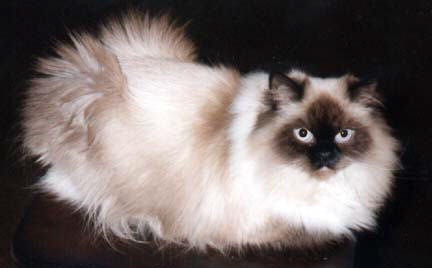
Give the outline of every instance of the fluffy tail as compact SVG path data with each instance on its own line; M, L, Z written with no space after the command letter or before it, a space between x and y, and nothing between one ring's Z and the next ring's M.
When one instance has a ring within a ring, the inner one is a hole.
M55 50L57 57L41 59L35 70L42 75L33 81L28 93L23 113L24 144L29 154L39 156L43 163L50 164L61 158L68 157L73 159L89 148L93 141L97 138L98 128L103 127L103 121L108 117L105 112L122 103L122 95L127 86L127 82L122 72L119 61L123 58L142 60L149 57L161 58L185 61L191 61L195 59L195 47L185 36L183 27L175 27L166 16L152 19L148 16L141 16L131 12L119 19L110 21L102 29L102 34L100 40L88 34L76 34L71 37L71 44L60 44Z
M192 61L196 59L196 49L193 43L185 36L185 26L175 26L171 19L167 15L156 18L152 18L148 15L144 16L134 12L128 12L119 20L109 21L102 30L102 38L104 42L116 55L120 55L124 57L134 57L138 58L144 56L159 58L167 58L188 61Z

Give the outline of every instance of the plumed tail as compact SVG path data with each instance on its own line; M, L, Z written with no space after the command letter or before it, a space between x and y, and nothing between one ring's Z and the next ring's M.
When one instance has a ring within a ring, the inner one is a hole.
M45 164L53 163L56 159L87 150L93 139L94 122L93 117L104 109L105 104L118 100L127 84L120 67L117 57L111 52L99 41L87 34L72 35L71 44L63 45L58 45L55 50L57 57L40 59L36 67L39 77L32 80L30 88L27 93L23 115L24 145L30 155L39 156L40 160Z
M55 49L57 55L53 57L40 59L36 69L41 76L33 80L31 87L28 92L23 113L24 145L30 155L39 156L43 163L50 164L56 159L71 155L81 155L83 151L87 150L96 138L100 128L104 126L101 114L122 104L124 93L127 89L127 82L120 63L122 59L144 61L149 58L171 59L181 61L190 61L195 59L195 47L185 36L183 27L175 27L166 16L151 18L147 15L141 16L136 13L130 12L119 19L111 20L101 28L101 38L97 38L89 34L71 34L71 43L58 45Z
M150 57L170 59L185 61L192 61L196 59L196 49L193 43L186 37L185 30L186 25L180 26L176 26L174 22L167 15L163 15L159 17L152 17L148 15L143 15L133 11L129 11L123 15L120 19L108 21L102 29L102 38L105 44L117 55L131 58Z

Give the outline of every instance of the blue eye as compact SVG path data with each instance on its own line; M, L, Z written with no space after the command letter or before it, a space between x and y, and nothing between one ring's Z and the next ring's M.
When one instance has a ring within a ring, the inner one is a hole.
M354 133L354 130L350 129L342 129L335 137L335 142L340 143L345 143L349 141L352 137Z
M303 128L298 131L298 135L303 138L307 137L308 133L309 132L305 129Z
M296 138L302 142L306 143L310 143L314 141L314 137L312 133L312 132L305 128L295 128L293 131Z

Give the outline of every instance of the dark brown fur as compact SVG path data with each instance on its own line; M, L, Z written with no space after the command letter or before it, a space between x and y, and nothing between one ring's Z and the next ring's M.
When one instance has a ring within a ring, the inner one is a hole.
M354 119L349 117L335 100L328 96L322 96L310 105L307 111L306 116L284 126L277 135L275 145L279 153L287 160L299 160L306 169L311 170L309 162L308 164L307 153L314 144L303 143L296 138L293 132L294 128L307 128L313 133L316 139L327 140L332 141L339 131L346 128L355 130L354 135L349 142L342 144L336 144L341 151L342 157L347 156L351 158L359 158L367 152L370 147L372 140L367 128Z

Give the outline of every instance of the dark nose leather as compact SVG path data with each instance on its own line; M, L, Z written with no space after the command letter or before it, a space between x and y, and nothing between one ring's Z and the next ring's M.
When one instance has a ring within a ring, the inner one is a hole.
M332 168L338 161L340 157L340 151L338 147L334 144L332 143L322 143L314 146L311 150L309 156L313 166L317 169L321 168L322 167L328 167Z
M320 152L319 153L319 157L324 160L331 158L333 153L332 151L322 151Z

